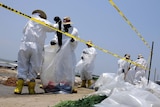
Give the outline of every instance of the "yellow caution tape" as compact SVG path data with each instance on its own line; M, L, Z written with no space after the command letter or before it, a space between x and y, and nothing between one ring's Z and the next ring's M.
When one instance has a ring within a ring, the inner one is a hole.
M0 6L15 13L31 20L43 25L48 27L63 34L67 36L75 39L83 43L88 44L95 48L100 50L101 51L109 54L113 56L118 58L122 59L124 58L107 50L93 44L89 43L86 41L76 36L70 34L66 32L64 32L56 28L51 25L45 23L39 20L37 20L37 19L23 13L12 8L5 5L1 3L0 2ZM147 69L145 67L130 60L123 59L126 60L128 62L129 62L144 69Z
M132 31L133 29L136 33L144 43L149 49L151 49L149 45L142 36L137 30L125 16L122 12L116 5L113 1L114 0L109 0L110 3L118 12L130 26L132 29Z

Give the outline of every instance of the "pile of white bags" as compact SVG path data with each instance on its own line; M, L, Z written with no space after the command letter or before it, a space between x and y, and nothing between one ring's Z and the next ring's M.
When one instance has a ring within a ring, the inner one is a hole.
M97 107L160 107L160 87L159 85L154 83L151 81L150 80L148 85L147 82L146 78L143 78L140 84L134 85L131 84L127 82L124 82L123 77L124 79L124 75L123 74L119 76L116 75L111 73L103 73L99 78L95 84L95 87L98 87L98 91L93 94L104 94L108 96L110 96L104 100L100 103L94 106Z

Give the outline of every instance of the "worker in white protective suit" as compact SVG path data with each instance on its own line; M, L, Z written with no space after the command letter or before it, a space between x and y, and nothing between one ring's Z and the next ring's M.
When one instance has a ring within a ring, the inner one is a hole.
M126 60L130 60L130 55L129 54L125 54L124 57L124 58L118 60L118 67L117 74L119 75L124 74L124 81L125 79L127 74L129 69L130 69L130 63Z
M79 71L82 82L81 87L85 87L86 89L86 87L90 88L90 87L92 84L91 79L92 81L92 74L94 70L95 65L94 65L97 53L95 48L93 47L92 47L91 43L92 45L92 41L90 40L86 43L87 47L88 48L83 49L83 51L81 55L81 60L77 63L76 67L76 71ZM86 85L87 83L87 86Z
M17 77L18 79L16 83L16 87L14 91L15 94L21 94L24 83L25 80L29 80L28 84L28 88L29 94L35 94L35 84L36 86L35 80L37 76L37 75L41 70L43 58L43 53L45 40L46 36L46 32L53 32L53 30L52 29L38 23L31 20L29 20L26 25L23 31L24 36L23 37L21 40L21 43L20 48L18 54L18 72ZM52 25L49 21L45 20L47 19L46 13L41 10L34 10L32 13L32 17L47 24L57 28L59 26L56 24Z
M51 42L51 45L56 45L59 47L54 49L56 49L56 53L55 51L53 52L54 56L54 57L50 63L49 62L47 67L43 66L43 70L41 74L41 77L43 88L45 92L60 93L76 93L77 91L74 87L75 75L75 71L76 59L75 50L78 44L78 41L73 38L70 38L69 36L62 34L62 37L59 38L59 36L57 33ZM64 17L63 20L62 25L63 23L63 31L68 33L74 36L78 36L78 31L72 24L70 17Z
M140 83L142 77L145 77L146 73L147 66L147 62L142 55L143 54L139 54L137 60L134 62L136 63L142 66L138 66L138 65L135 67L135 75L134 84Z
M136 66L134 64L130 63L130 68L127 73L126 75L125 82L130 82L128 83L134 84L135 72L136 74L135 69Z

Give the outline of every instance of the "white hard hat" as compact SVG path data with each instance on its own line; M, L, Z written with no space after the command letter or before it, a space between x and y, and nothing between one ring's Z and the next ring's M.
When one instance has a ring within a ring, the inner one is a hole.
M142 54L138 54L138 58L143 58Z

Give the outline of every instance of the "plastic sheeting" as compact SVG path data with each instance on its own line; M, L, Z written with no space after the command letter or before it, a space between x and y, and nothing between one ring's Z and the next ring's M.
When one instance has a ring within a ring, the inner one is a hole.
M124 82L123 77L124 79L124 75L123 74L119 76L116 75L111 73L103 73L96 82L94 87L98 87L98 91L94 93L97 94L104 94L108 96L110 96L104 100L100 103L94 106L97 107L160 107L160 87L159 85L154 83L151 81L150 80L148 85L147 82L146 78L142 78L141 83L136 85L133 85L127 82Z
M71 48L72 48L70 44L70 39L64 43L59 52L56 51L60 49L59 48L57 45L50 46L50 45L45 46L44 62L43 63L42 71L40 75L44 91L46 92L59 93L71 93L74 83L75 77L73 65L75 61L74 61L72 57L74 57L73 52Z

